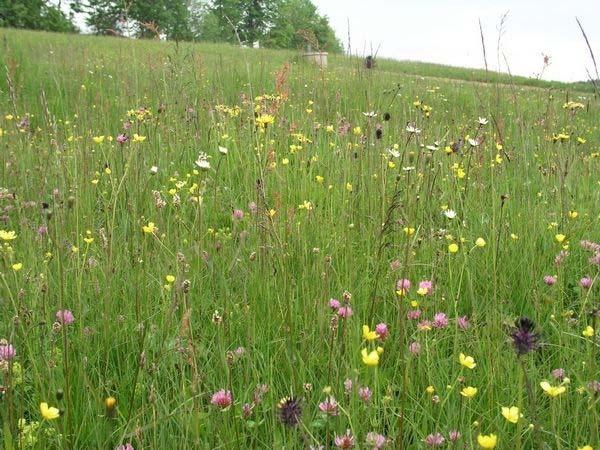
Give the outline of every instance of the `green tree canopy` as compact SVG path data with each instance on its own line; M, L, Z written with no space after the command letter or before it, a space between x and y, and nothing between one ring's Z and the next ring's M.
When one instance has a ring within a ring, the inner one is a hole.
M77 30L72 21L72 17L68 17L59 7L48 1L44 0L0 0L0 27L26 28L29 29L65 32L75 32Z

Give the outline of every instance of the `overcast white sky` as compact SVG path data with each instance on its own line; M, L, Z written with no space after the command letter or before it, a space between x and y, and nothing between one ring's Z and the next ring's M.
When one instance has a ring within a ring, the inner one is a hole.
M591 58L575 19L579 16L600 65L600 0L349 0L313 0L320 12L328 16L337 35L346 47L349 21L352 52L365 55L380 46L378 56L407 60L415 60L469 67L483 68L483 61L478 22L480 18L483 26L490 69L498 69L496 48L498 36L497 28L503 14L509 11L501 44L501 53L505 54L513 74L532 76L540 72L543 64L542 52L551 57L551 64L542 78L566 81L587 80L586 67L593 73ZM500 54L501 70L506 71L504 57Z

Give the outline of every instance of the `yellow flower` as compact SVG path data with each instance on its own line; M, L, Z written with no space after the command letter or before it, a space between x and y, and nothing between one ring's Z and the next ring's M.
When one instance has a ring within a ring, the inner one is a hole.
M471 369L475 368L476 364L474 359L472 356L468 356L464 355L466 354L460 353L459 357L459 361L461 365L469 369Z
M60 415L58 408L54 407L49 407L49 406L46 402L42 402L41 404L40 402L40 411L43 418L43 419L48 420L52 420L58 418Z
M583 329L582 335L586 337L593 337L595 333L595 331L593 327L588 325L584 330Z
M16 264L12 264L11 268L16 272L21 270L23 266L23 264L21 263L14 263Z
M513 407L503 407L501 408L501 412L504 418L508 421L512 423L517 423L519 419L522 415L519 410L519 408L515 406L511 406Z
M168 274L170 275L166 275L166 277L165 277L167 282L171 284L172 283L175 281L175 276Z
M142 142L146 140L146 136L142 136L137 134L138 133L134 133L133 137L132 142Z
M17 235L16 235L15 231L10 231L0 230L0 239L5 241L12 240L16 239Z
M479 434L477 437L477 441L480 447L486 449L492 449L496 447L497 443L497 436L494 434L487 435L483 435Z
M578 450L594 450L592 446L588 445L586 445L582 447L578 447Z
M414 234L415 230L415 228L411 227L404 227L403 230L406 235L410 236Z
M361 350L362 360L365 365L373 367L378 365L379 361L379 353L375 350L374 350L369 353L367 349L365 348Z
M116 405L117 401L116 398L112 397L107 397L105 400L105 405L107 410L113 410Z
M435 392L435 388L433 386L429 385L428 387L427 385L426 392L427 394L431 395Z
M346 189L348 192L352 192L353 191L353 187L352 184L347 182L346 185Z
M456 243L451 243L448 247L448 248L449 253L454 253L458 252L459 247L458 246Z
M574 219L578 217L578 212L576 211L569 211L568 213L568 217L572 219Z
M104 141L105 137L104 135L100 136L97 136L93 137L93 140L96 144L100 144Z
M486 245L486 241L482 238L481 237L476 240L475 245L478 247L484 247Z
M154 223L155 222L149 222L148 225L146 225L142 226L142 228L143 232L149 234L153 234L156 232L157 228Z
M318 174L315 178L315 180L319 183L323 183L324 179L324 177L319 175Z
M540 386L545 392L548 396L553 397L557 397L557 396L562 394L566 391L566 387L564 386L555 386L549 385L551 384L546 381L542 381L544 382L540 382Z
M557 234L556 233L555 238L558 243L562 243L565 239L567 237L563 234Z
M379 338L379 336L375 331L371 331L368 325L363 325L362 330L362 338L368 341L374 340Z
M263 129L265 129L267 125L272 124L273 124L275 120L274 116L267 114L261 114L260 116L256 118L256 123Z
M471 398L475 396L477 394L478 390L477 388L470 386L463 388L460 393L463 396L467 398Z

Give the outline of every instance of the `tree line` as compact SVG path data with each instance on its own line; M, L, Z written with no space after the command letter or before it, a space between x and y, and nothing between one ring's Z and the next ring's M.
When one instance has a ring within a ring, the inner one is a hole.
M159 37L170 40L241 43L249 45L258 40L261 46L276 48L300 48L309 45L313 48L333 52L342 52L342 47L326 17L320 14L311 0L65 0L0 0L0 26L64 32L89 32L101 35L118 35L142 38Z

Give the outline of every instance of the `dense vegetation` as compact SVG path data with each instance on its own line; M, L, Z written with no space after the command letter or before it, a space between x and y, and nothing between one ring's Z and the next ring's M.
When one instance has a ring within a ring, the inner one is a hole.
M76 15L82 17L93 34L149 38L159 37L170 40L224 42L251 45L257 41L266 47L294 49L311 47L332 52L341 52L342 48L326 17L320 15L311 0L91 0L72 0L64 3L51 0L0 0L0 27L24 28L42 30L76 32Z
M590 94L559 83L526 87L527 79L508 80L507 84L445 80L438 66L425 66L418 77L418 65L381 61L375 70L365 70L360 60L335 55L326 71L304 62L294 52L245 49L228 45L178 43L0 30L0 153L0 373L2 386L0 439L5 449L328 448L417 448L585 449L599 448L600 358L599 104ZM475 73L456 70L453 76L468 79Z

